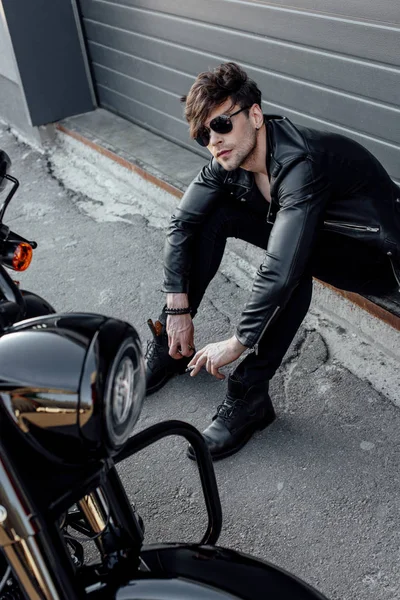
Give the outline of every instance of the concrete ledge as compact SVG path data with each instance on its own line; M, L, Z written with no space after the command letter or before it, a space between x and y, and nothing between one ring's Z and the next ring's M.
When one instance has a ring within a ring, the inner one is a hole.
M364 296L354 293L341 290L324 282L318 280L320 284L334 291L338 294L350 301L369 313L371 315L383 321L400 332L400 316L386 309ZM395 311L397 307L394 304L393 308ZM400 313L400 306L399 308L399 315Z
M100 145L96 142L75 131L71 130L60 124L57 124L57 129L62 132L85 144L105 156L113 160L122 166L136 173L144 179L157 186L178 198L182 198L183 192L173 185L163 180L158 176L146 170L135 161L124 158L115 151Z
M65 134L70 136L116 162L120 165L134 172L147 181L178 198L182 197L183 192L207 161L203 158L125 120L102 109L98 109L94 112L67 119L57 124L57 129ZM374 302L368 297L338 289L323 282L319 283L366 311L372 316L400 331L400 303L398 307L390 298L383 303Z
M202 156L183 148L108 111L100 108L92 112L65 119L58 124L59 128L70 134L83 137L89 142L94 143L100 152L109 151L117 162L124 161L141 170L154 178L155 183L164 189L165 183L183 192L198 172L208 161Z

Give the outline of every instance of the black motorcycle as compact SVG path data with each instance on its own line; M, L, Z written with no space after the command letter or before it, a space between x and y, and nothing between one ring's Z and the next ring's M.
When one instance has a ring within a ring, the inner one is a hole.
M2 326L0 342L0 555L6 561L0 567L0 599L56 600L103 599L128 600L232 599L305 600L324 600L322 595L292 575L268 563L215 545L222 527L221 507L211 458L201 434L193 427L180 421L162 422L129 437L139 417L145 393L144 363L139 338L134 328L127 323L100 315L71 313L45 315ZM169 434L183 436L194 448L208 515L208 523L200 544L144 544L144 524L127 496L115 465ZM84 539L95 543L98 558L86 561ZM14 234L6 239L17 243Z
M26 270L31 262L33 251L37 246L36 242L27 240L11 230L3 222L4 215L9 204L19 186L19 181L8 173L11 166L11 161L9 157L4 151L0 150L0 193L4 190L9 182L11 186L10 190L0 208L0 331L22 319L54 313L53 307L45 300L32 292L19 289L19 284L8 275L5 267L14 271L21 272Z

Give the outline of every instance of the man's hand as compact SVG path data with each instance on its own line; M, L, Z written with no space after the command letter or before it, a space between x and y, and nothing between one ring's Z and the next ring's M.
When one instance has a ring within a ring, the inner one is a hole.
M168 315L166 325L168 336L169 353L172 358L176 359L180 359L184 356L188 357L193 354L194 342L194 327L190 314L186 314L182 315Z
M195 366L191 373L192 377L197 375L202 367L205 366L207 371L218 379L225 379L225 376L219 372L219 368L231 363L239 357L247 348L239 342L235 336L223 341L209 344L195 354L188 366L189 367Z
M194 328L190 314L184 315L168 315L166 325L168 337L169 355L175 359L180 359L184 356L192 356L194 345ZM168 308L185 308L189 306L189 301L187 293L168 293L166 299Z

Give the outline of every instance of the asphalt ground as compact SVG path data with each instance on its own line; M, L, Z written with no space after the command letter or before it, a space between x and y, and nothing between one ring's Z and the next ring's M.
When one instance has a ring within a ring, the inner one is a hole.
M400 596L399 465L400 449L400 411L392 402L333 356L323 334L326 328L338 326L322 315L303 326L270 387L278 418L275 423L255 436L240 453L215 464L225 521L219 544L258 556L297 574L332 599L397 600ZM24 237L38 241L31 268L19 276L22 286L43 296L60 311L90 311L109 315L129 321L137 328L144 345L148 337L147 318L156 318L164 299L161 288L164 230L139 208L152 200L132 182L132 195L124 194L123 207L111 213L104 198L98 197L94 180L91 198L73 190L62 176L62 156L41 154L15 138L5 127L0 126L0 146L13 158L13 173L22 183L6 214L5 223ZM172 437L126 461L119 469L127 490L146 523L146 541L199 541L204 531L206 519L196 467L186 456L186 442ZM224 397L226 383L217 381L203 371L197 378L176 377L162 390L145 401L137 431L165 419L182 419L203 430ZM220 271L212 283L196 319L196 346L230 336L248 293ZM91 165L106 190L113 185L97 162Z

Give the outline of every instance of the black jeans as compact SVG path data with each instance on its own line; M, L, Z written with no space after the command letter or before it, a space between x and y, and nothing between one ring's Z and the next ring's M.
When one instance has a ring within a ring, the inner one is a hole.
M393 289L396 284L388 257L382 255L367 246L340 235L323 232L318 239L307 270L292 294L285 307L266 331L258 346L258 353L250 353L236 368L234 375L244 382L251 384L261 380L270 380L280 365L293 339L309 308L312 294L312 280L313 276L334 286L349 291L379 295ZM212 213L201 227L193 242L191 272L189 286L189 302L195 313L207 288L217 271L224 253L227 238L231 237L243 240L266 250L272 225L267 224L265 214L250 211L246 205L225 201Z

